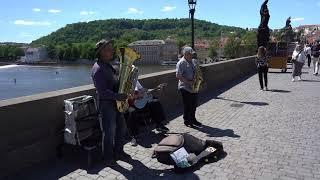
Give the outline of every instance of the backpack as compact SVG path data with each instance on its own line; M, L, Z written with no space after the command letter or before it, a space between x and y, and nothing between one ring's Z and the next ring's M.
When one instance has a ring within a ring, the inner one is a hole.
M157 158L158 162L168 165L174 165L176 172L183 172L191 169L197 165L205 160L205 162L212 162L218 160L218 157L222 154L223 150L223 146L221 142L210 140L202 140L191 135L187 134L173 134L165 138L155 147L154 152L152 157ZM186 168L182 168L177 165L171 156L175 152L182 149L185 149L189 155L187 159L190 166Z

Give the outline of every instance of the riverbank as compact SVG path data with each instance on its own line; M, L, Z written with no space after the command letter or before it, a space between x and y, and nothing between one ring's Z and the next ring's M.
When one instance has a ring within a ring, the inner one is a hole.
M72 65L70 66L86 65L90 65L90 66L94 64L96 62L92 60L80 59L79 60L73 61L62 61L58 60L44 61L40 61L31 63L21 62L17 63L18 65L22 65L39 66L67 66Z
M18 63L12 62L0 62L0 66L10 65L14 65Z

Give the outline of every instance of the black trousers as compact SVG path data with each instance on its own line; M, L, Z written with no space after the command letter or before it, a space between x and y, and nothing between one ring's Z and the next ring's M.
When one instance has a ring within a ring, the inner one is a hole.
M308 67L310 67L311 63L311 55L309 54L307 54L308 62Z
M264 78L265 86L266 88L268 85L268 76L267 78L268 71L268 67L266 66L261 66L257 68L258 71L260 86L262 90L264 87L263 80Z
M183 114L184 122L187 123L191 123L195 121L196 121L195 115L198 102L198 93L191 93L183 89L180 89L180 90L182 97L184 109L184 116Z
M160 102L158 101L153 101L155 102L151 102L147 103L145 107L141 109L139 109L134 107L132 107L136 109L130 114L128 113L126 114L127 124L128 129L131 136L135 136L138 135L139 125L142 120L141 118L144 118L140 115L148 115L151 119L151 121L157 125L157 126L163 123L162 122L166 120L166 119L163 108Z

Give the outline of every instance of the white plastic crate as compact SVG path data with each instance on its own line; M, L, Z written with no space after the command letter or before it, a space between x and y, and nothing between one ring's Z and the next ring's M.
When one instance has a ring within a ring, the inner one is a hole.
M86 95L70 99L64 100L65 108L65 120L64 139L65 143L75 145L81 145L81 142L86 139L93 135L97 130L101 130L96 128L99 124L97 108L94 98L91 96Z

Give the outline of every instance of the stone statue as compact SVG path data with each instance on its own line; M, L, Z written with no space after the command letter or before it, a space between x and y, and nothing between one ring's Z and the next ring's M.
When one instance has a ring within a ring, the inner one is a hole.
M270 16L267 4L268 2L268 0L264 0L266 1L262 4L260 11L261 19L260 26L264 27L268 27L268 21L269 23Z
M286 21L286 28L292 27L291 26L291 17L289 17Z
M260 11L261 21L258 30L257 37L257 41L258 47L262 46L267 47L268 43L270 39L270 30L268 26L269 21L270 17L270 16L267 3L268 3L268 0L265 0L261 7Z
M286 25L282 30L281 36L280 37L281 41L288 42L293 42L294 40L295 33L293 31L291 24L291 17L289 17L286 21Z

